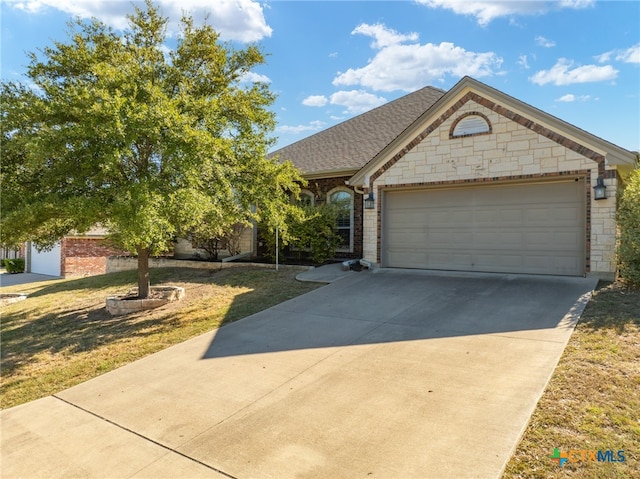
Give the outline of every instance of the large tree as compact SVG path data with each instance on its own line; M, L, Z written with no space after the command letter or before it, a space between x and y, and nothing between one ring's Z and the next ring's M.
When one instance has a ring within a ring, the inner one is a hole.
M264 62L264 55L256 44L240 50L219 41L219 36L209 25L195 27L191 17L185 16L175 50L167 49L167 20L149 0L144 10L137 7L122 35L97 20L72 22L68 43L57 42L30 56L26 84L3 82L1 94L2 134L2 195L1 242L9 245L32 239L38 246L50 246L70 231L82 233L97 223L107 228L112 242L138 256L139 296L149 296L149 256L167 251L176 235L185 234L206 220L240 222L269 220L276 227L283 219L290 191L297 192L299 177L292 165L267 157L275 116L269 109L274 99L266 84L246 81L248 71Z

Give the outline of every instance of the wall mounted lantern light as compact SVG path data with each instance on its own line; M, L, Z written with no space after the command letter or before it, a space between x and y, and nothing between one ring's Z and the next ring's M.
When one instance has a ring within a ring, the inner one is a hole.
M594 198L595 200L599 200L606 199L606 186L604 185L604 181L602 177L598 177L597 181L596 186L593 187L594 191Z
M374 209L375 205L375 200L373 192L369 192L367 196L364 200L364 208L367 209Z

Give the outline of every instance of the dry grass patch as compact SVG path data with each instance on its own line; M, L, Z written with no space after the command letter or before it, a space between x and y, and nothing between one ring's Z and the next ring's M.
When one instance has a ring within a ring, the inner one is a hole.
M79 279L59 280L2 288L2 292L24 292L30 296L25 300L2 307L0 330L2 368L0 402L3 409L49 395L85 381L130 362L230 322L237 320L314 289L321 285L295 281L298 270L288 269L277 272L269 269L249 267L216 271L175 268L151 270L152 285L172 284L186 288L186 298L157 309L114 318L105 309L106 296L123 293L135 286L136 272L132 271Z
M597 291L585 311L533 415L530 423L513 457L507 466L504 478L562 478L567 477L594 478L638 478L640 468L640 291L626 289L615 283ZM552 455L555 447L565 454L572 450L624 450L625 461L614 463L586 461L566 462L562 468L547 456Z

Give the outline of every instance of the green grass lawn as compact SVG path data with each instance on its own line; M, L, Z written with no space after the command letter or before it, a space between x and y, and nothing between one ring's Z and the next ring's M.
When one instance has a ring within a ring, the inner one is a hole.
M614 284L597 291L584 312L513 456L507 467L503 478L640 478L640 291L628 290ZM593 462L586 452L582 461L582 450L589 451L624 450L625 462ZM573 450L571 457L562 467L548 457L554 453L554 447L567 454Z
M278 272L270 269L248 267L215 271L174 268L155 269L151 271L151 285L170 284L186 287L186 297L181 301L157 309L123 317L111 317L105 308L105 298L110 295L125 293L136 284L136 272L132 271L78 279L56 280L22 286L2 287L1 293L24 292L29 295L26 300L2 306L0 327L1 377L0 405L3 409L55 393L162 349L317 288L319 284L297 282L294 277L300 270L284 269Z

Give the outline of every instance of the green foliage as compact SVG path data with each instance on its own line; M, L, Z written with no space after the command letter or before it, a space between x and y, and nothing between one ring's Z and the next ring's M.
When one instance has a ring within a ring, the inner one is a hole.
M191 236L197 248L203 249L208 255L207 259L211 261L217 260L220 250L227 249L231 257L241 253L240 244L240 240L243 233L250 225L239 223L229 225L218 223L214 229L210 227L213 223L202 222L199 226L195 228Z
M166 20L148 0L145 11L138 8L129 18L129 28L121 35L98 21L72 23L69 43L56 42L31 56L27 74L31 86L2 82L1 97L3 167L1 177L3 214L0 223L0 242L10 245L32 240L39 246L50 246L70 232L83 233L97 223L107 228L113 243L142 257L141 270L149 267L143 258L169 250L176 235L184 235L206 222L223 221L225 225L255 220L266 222L271 228L282 223L289 193L298 191L299 176L293 166L267 157L275 116L269 109L275 99L265 83L245 82L246 74L264 62L264 55L255 44L239 51L219 41L219 35L209 26L195 27L191 18L185 16L175 50L166 53Z
M292 236L296 239L290 244L299 251L306 250L310 251L311 259L316 263L322 263L334 257L336 250L341 242L341 238L337 233L336 226L336 222L339 212L337 207L332 204L323 204L319 206L307 206L303 207L304 215L301 220L292 225Z
M290 251L300 259L307 256L316 264L320 264L334 257L335 253L341 242L341 237L337 234L336 223L340 210L339 206L332 204L323 204L316 206L306 205L289 215L286 221L286 228L284 234L280 234L279 245L282 257L285 249L288 245ZM275 234L264 235L264 240L266 244L268 253L271 257L275 256Z
M620 233L620 238L618 250L618 268L621 279L628 283L640 286L640 169L635 169L628 179L621 194L618 199L617 217Z
M4 259L4 265L8 273L13 273L11 274L19 273L23 273L25 269L25 260L22 258L16 258L12 259Z

